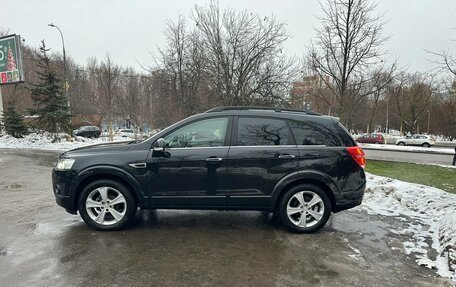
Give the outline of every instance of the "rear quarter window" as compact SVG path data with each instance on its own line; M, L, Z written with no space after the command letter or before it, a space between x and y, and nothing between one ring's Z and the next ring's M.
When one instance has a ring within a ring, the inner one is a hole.
M353 138L346 128L339 122L338 122L334 124L332 133L333 133L334 136L337 137L344 147L345 146L355 146L357 145L354 140Z
M297 145L315 145L336 146L340 146L339 140L333 136L331 131L324 127L316 125L311 123L307 123L296 121L289 121L290 127Z

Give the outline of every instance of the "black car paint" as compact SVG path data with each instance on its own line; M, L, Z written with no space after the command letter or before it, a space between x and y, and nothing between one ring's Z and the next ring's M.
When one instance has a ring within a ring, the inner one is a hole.
M366 182L364 170L353 160L346 150L346 146L355 146L354 140L338 126L338 122L332 118L287 113L252 111L245 112L228 111L221 113L199 114L183 120L165 129L143 142L130 142L95 145L69 151L59 156L77 159L70 171L53 170L53 185L57 203L71 213L76 213L78 195L87 183L99 178L107 178L119 181L132 191L140 208L229 209L274 210L282 193L292 185L304 182L316 184L328 192L335 212L361 204ZM276 118L288 120L302 120L318 125L322 125L340 138L342 142L338 147L289 145L283 146L260 146L242 147L236 145L234 124L237 117L246 114L252 116ZM154 151L153 147L156 140L182 126L197 120L212 117L230 117L225 145L217 148L201 148L167 149L163 151ZM218 162L206 162L208 157L219 157L223 159ZM129 164L145 164L144 168L135 168ZM282 155L293 155L294 157L278 158Z

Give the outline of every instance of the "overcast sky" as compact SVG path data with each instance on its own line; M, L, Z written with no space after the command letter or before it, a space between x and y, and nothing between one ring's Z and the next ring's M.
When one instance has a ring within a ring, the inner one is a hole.
M209 1L172 0L162 1L140 0L84 0L68 1L58 0L24 1L0 0L0 29L9 29L10 33L20 34L29 46L38 47L41 39L45 39L50 48L61 51L60 35L57 30L46 26L51 22L59 26L64 34L67 54L74 58L77 63L84 64L89 57L103 58L108 51L116 63L141 69L139 63L152 64L150 53L156 51L156 47L164 44L163 30L168 19L175 20L179 14L187 16L195 5L205 5ZM433 68L433 64L426 60L432 57L424 50L439 51L447 49L456 53L456 0L384 0L379 2L377 13L383 13L386 21L385 35L390 34L391 38L386 47L393 58L397 58L402 66L407 66L409 71L426 71ZM250 11L263 16L275 15L279 21L287 22L287 29L293 35L286 43L286 48L289 55L303 56L306 46L313 35L313 27L320 25L315 16L322 14L317 0L220 0L220 6Z

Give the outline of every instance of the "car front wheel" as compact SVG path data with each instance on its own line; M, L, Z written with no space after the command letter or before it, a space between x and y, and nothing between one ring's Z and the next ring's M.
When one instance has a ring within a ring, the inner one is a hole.
M423 147L429 148L430 146L430 144L428 143L423 143L422 146Z
M401 146L405 146L405 143L403 142L399 142L398 145Z
M325 225L329 218L331 213L331 202L326 192L317 186L307 184L303 184L294 187L287 191L281 200L279 208L280 216L284 224L292 231L300 233L312 233L318 231Z
M84 188L80 196L78 205L80 214L83 220L89 225L97 230L109 231L122 229L128 224L135 215L137 210L137 205L130 191L124 186L116 181L108 180L98 180L91 183Z

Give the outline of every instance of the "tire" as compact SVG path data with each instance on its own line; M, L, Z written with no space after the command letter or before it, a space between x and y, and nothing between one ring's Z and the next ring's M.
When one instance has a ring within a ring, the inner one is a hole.
M302 184L291 188L286 192L279 203L279 209L280 217L284 225L290 230L297 233L314 233L321 229L327 222L330 216L332 208L330 199L326 192L317 186L309 184ZM302 214L306 215L306 222L301 222ZM308 210L307 208L308 204L315 200L316 201ZM304 204L301 203L300 199L304 201Z
M79 197L78 204L79 212L83 220L90 226L97 230L104 231L110 231L122 229L133 219L137 211L137 204L131 192L123 185L113 180L101 179L93 182L84 187ZM112 204L116 198L117 203ZM91 204L91 206L87 206L87 204Z
M401 146L405 146L405 143L403 142L398 142L398 145Z
M377 140L374 144L380 144Z
M425 143L422 144L422 147L430 148L430 144L425 142Z

